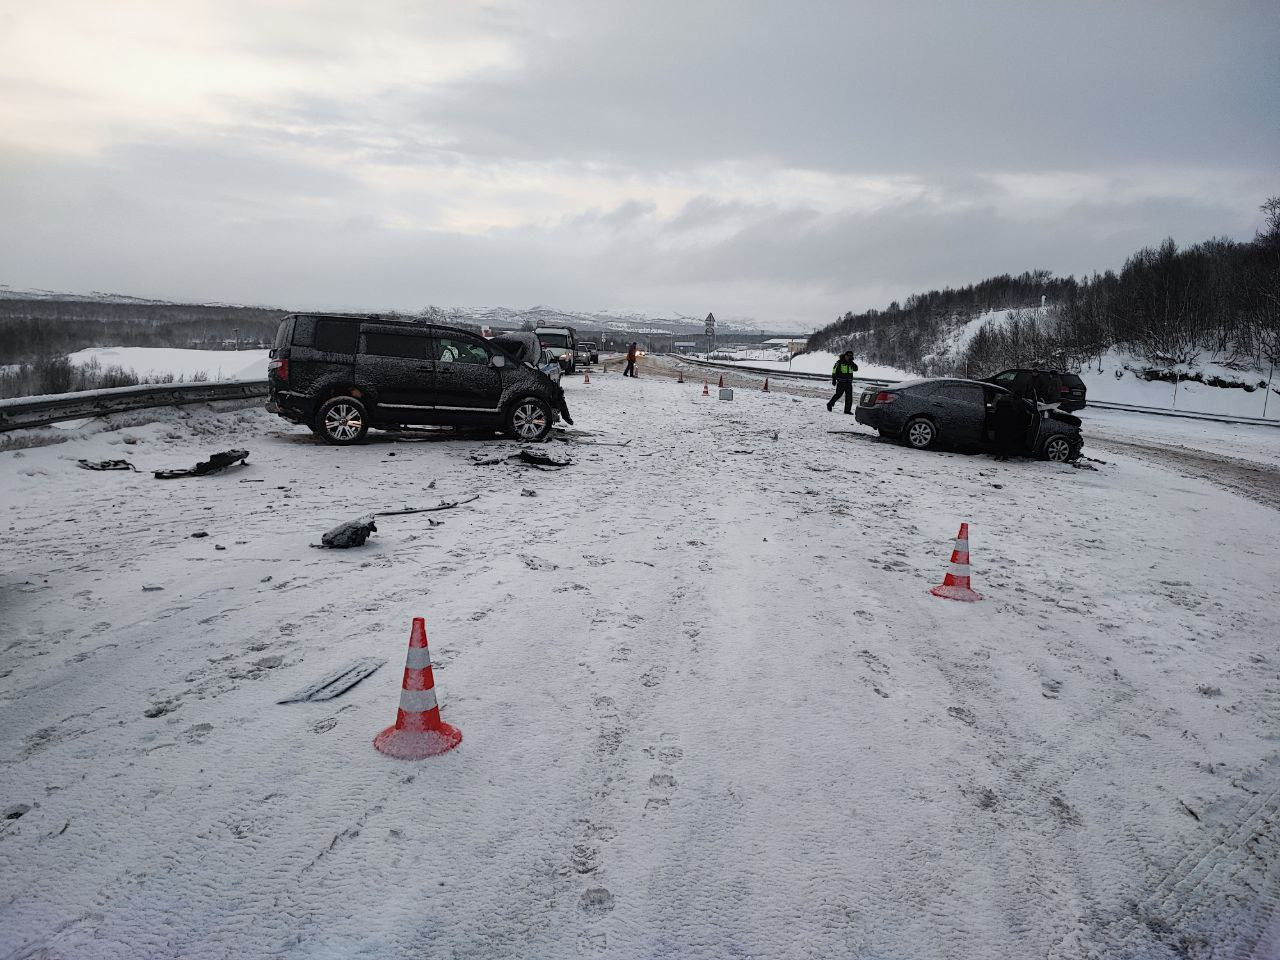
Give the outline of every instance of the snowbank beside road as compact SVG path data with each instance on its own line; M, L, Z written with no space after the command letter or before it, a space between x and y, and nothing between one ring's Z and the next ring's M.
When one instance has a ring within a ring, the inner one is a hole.
M70 354L69 361L79 367L96 360L103 368L117 366L134 372L140 379L153 379L169 375L189 380L200 374L212 381L225 380L261 380L266 378L267 350L203 350L172 348L126 347L93 347Z
M1216 377L1250 384L1254 389L1213 386L1192 380L1182 380L1176 384L1159 380L1146 381L1133 372L1150 366L1145 361L1113 350L1103 357L1100 371L1097 363L1090 364L1079 374L1086 383L1088 400L1108 401L1183 411L1237 416L1258 417L1265 417L1280 422L1280 375L1273 380L1269 399L1266 386L1268 371L1242 371L1209 363L1198 365L1194 370L1186 367L1177 368L1181 373L1198 372L1205 378Z

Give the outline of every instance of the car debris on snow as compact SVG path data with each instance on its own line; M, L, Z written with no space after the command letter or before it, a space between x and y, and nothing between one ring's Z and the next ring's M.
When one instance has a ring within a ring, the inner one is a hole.
M528 450L524 450L506 459L540 469L553 469L557 470L574 464L572 460L559 461L547 455Z
M387 661L373 658L359 658L276 702L282 704L331 700L345 693L381 667Z
M454 508L458 506L472 502L480 498L478 493L469 497L455 501L443 501L434 507L416 508L405 508L397 510L381 511L371 515L375 517L398 516L440 511Z
M333 549L345 549L363 545L372 532L376 532L377 528L372 517L366 517L351 521L347 521L331 529L322 535L320 546Z
M92 461L85 459L79 459L76 464L83 469L98 471L114 471L121 470L137 471L137 469L133 464L126 460L121 459Z
M200 462L188 469L156 470L153 475L158 479L168 479L192 476L202 476L217 472L238 463L247 465L249 451L240 448L212 454L208 460Z

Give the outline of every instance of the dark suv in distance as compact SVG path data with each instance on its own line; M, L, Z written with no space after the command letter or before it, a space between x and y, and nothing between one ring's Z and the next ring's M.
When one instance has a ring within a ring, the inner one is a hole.
M1086 407L1086 385L1078 374L1056 371L1018 368L1003 371L983 380L1005 388L1016 394L1029 397L1033 390L1044 403L1056 403L1062 410L1075 411Z
M858 422L878 430L881 436L900 439L916 449L927 449L944 444L958 448L993 450L994 444L990 423L995 397L1008 391L983 381L955 379L919 379L863 390L855 414ZM1056 410L1046 410L1044 416L1028 416L1029 425L1023 448L1025 454L1056 462L1072 461L1080 456L1083 444L1079 418Z
M319 437L332 444L353 444L362 441L370 427L391 428L421 425L492 427L523 441L543 440L560 417L572 424L562 390L537 369L468 330L376 316L293 314L282 319L270 357L268 410L291 422L308 425Z

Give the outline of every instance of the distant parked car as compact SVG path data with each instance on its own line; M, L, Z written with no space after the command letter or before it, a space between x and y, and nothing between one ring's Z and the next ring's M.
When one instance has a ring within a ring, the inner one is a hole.
M956 379L918 379L863 391L854 415L858 422L878 430L881 436L898 439L919 450L944 445L959 448L990 450L994 448L989 422L996 395L1009 392L1002 388L983 381ZM1031 417L1023 453L1056 462L1074 461L1080 456L1083 444L1079 418L1053 409Z
M490 342L494 343L506 350L519 362L530 364L558 384L564 372L562 365L543 348L535 334L527 332L510 332L496 335Z
M1043 402L1057 404L1062 410L1073 411L1086 408L1086 385L1078 375L1073 373L1025 368L1017 368L1003 371L991 377L985 378L984 382L993 383L1021 396L1029 396L1033 389Z
M560 362L566 373L573 373L576 369L575 353L576 341L576 335L574 329L570 327L537 327L534 332L545 350L553 357Z
M464 329L372 316L293 314L282 319L269 363L269 410L289 421L307 425L326 442L343 445L361 442L370 427L391 428L425 424L492 427L523 441L544 440L558 418L572 423L561 388L529 364L516 362L505 350Z

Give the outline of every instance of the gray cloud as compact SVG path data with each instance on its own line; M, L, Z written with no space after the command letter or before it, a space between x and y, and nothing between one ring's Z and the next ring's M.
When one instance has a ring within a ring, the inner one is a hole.
M534 304L702 315L707 310L809 326L922 289L1034 268L1077 273L1117 266L1136 248L1171 235L1184 244L1217 235L1251 236L1260 200L1279 189L1277 14L1268 4L1234 5L1228 12L1171 4L1047 8L1023 4L982 6L801 4L788 7L653 2L500 8L436 31L466 44L481 35L517 52L510 62L420 83L372 70L350 94L320 82L261 95L250 90L219 94L204 119L123 130L121 119L94 130L96 148L65 150L0 132L0 283L315 307ZM238 45L237 53L307 78L346 54L331 45L345 8L333 4L321 35L297 21ZM0 82L59 117L93 92L52 76ZM433 29L428 12L392 26L409 33Z

